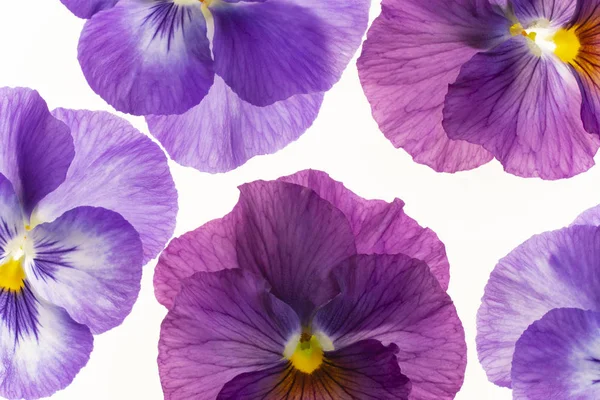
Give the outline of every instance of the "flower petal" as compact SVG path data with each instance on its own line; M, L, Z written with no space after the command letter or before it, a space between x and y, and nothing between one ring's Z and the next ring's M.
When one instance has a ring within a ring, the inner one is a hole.
M583 225L600 226L600 205L587 210L577 217L573 225Z
M600 93L600 71L598 67L600 63L600 31L598 27L600 19L600 2L597 0L577 1L577 8L572 20L569 25L573 29L580 43L580 47L577 55L571 64L571 68L577 79L583 98L581 111L581 115L585 129L589 132L600 134Z
M390 204L380 200L366 200L347 189L343 184L332 179L324 172L313 170L306 170L287 177L279 178L284 181L297 184L312 189L322 198L328 201L345 214L355 235L357 254L396 254L401 253L426 262L444 290L448 289L449 277L449 266L444 245L433 231L427 228L423 228L414 220L404 213L404 204L399 198Z
M155 294L159 302L169 309L173 306L175 299L181 288L183 280L192 276L197 272L214 272L219 270L239 267L236 252L235 227L237 220L236 208L223 218L211 221L192 231L172 240L162 253L155 269L154 282Z
M600 331L600 313L576 309L558 308L548 312L544 317L530 325L517 342L512 367L513 391L514 399L541 400L553 399L590 400L600 398L600 388L598 384L600 377L600 357L598 332Z
M216 73L245 101L258 106L266 106L294 95L327 91L336 83L360 44L368 22L369 0L331 0L327 1L311 0L272 0L264 2L240 2L233 4L220 4L210 8L215 24L213 47Z
M74 155L73 143L68 127L51 115L45 102L36 91L23 88L0 88L0 171L12 184L23 205L25 213L28 215L39 201L63 182Z
M300 137L312 124L318 114L323 98L322 93L294 96L265 107L257 107L240 99L225 83L220 77L216 76L215 81L208 94L199 105L181 115L161 116L147 116L150 131L161 143L173 160L183 165L192 167L205 172L225 172L236 168L257 155L274 153Z
M200 103L213 83L214 74L206 25L200 3L196 5L182 6L167 0L150 1L130 0L121 0L114 7L96 15L85 24L79 43L79 60L84 74L91 88L119 111L137 115L160 114L180 114Z
M26 273L35 292L50 302L66 309L73 319L88 326L94 334L102 333L120 324L130 312L139 292L142 273L142 249L138 234L132 226L119 214L101 208L79 207L66 213L55 221L37 226L30 234L34 247L34 256L32 262L28 263Z
M492 159L491 155L479 146L462 141L449 140L442 126L442 109L448 85L456 80L461 66L480 50L493 47L506 37L512 23L486 1L472 0L447 1L441 0L416 1L411 0L383 0L382 13L374 22L369 30L358 65L361 83L372 108L373 115L383 133L398 148L403 148L418 162L429 166L438 171L452 172L471 169L486 163Z
M157 265L154 279L156 296L163 305L170 308L180 288L182 279L192 276L196 272L210 272L228 268L247 268L264 277L271 284L274 293L286 301L299 308L303 306L305 301L317 303L335 293L331 287L322 287L319 293L310 294L308 299L302 299L328 276L330 269L347 257L356 253L353 234L346 217L330 203L311 190L291 183L259 181L242 186L240 201L230 213L222 219L214 220L172 241L162 254ZM292 282L294 277L302 278Z
M339 265L332 272L341 287L341 294L320 310L315 317L314 324L315 330L324 332L338 349L363 340L375 339L385 343L394 343L400 347L397 357L401 370L412 382L411 400L430 400L453 399L463 383L466 361L466 347L463 328L451 300L423 262L403 255L359 255Z
M356 253L354 237L348 222L344 214L327 201L321 198L313 191L298 185L277 181L271 182L257 181L240 187L241 195L239 200L241 217L236 227L238 265L251 271L267 280L272 288L272 293L294 309L303 323L308 323L315 308L332 298L337 292L335 285L329 277L329 273L338 263Z
M41 221L52 221L67 211L80 206L102 207L119 213L133 225L140 235L144 248L144 263L155 257L163 248L173 234L178 207L176 190L168 165L166 156L158 146L126 121L109 113L58 109L53 113L71 128L75 143L76 155L64 183L54 192L44 199L36 210L35 217Z
M521 25L525 27L529 27L537 22L545 20L550 21L552 27L560 27L568 23L575 11L577 3L581 3L581 1L565 0L512 0L512 4L515 15ZM589 1L585 0L583 2Z
M27 282L20 292L0 290L0 361L0 396L12 399L31 399L49 396L70 384L81 368L86 365L93 347L93 337L88 327L77 323L62 309L35 297Z
M112 7L116 5L119 0L61 0L62 3L75 15L80 18L88 19L98 12Z
M593 158L599 146L600 141L597 136L591 135L584 130L579 114L581 96L574 80L566 67L551 56L534 54L528 43L529 39L519 35L488 52L478 54L464 65L456 82L450 86L444 110L444 126L450 138L464 140L482 145L500 160L508 172L525 177L537 176L546 179L557 179L570 177L587 170L595 164Z
M291 308L270 294L264 281L241 269L207 273L198 273L187 280L177 298L174 308L170 311L162 324L158 358L159 370L165 396L171 399L186 399L207 400L215 398L225 383L241 373L268 368L277 365L283 358L286 342L301 331L299 321Z
M411 386L409 379L401 373L395 355L399 348L393 344L386 347L376 340L366 340L352 345L343 349L325 353L326 360L322 367L310 374L301 373L287 362L282 362L278 365L269 369L241 374L226 384L218 396L217 400L233 400L238 399L255 400L268 398L314 400L364 399L383 400L408 400Z
M0 174L0 259L3 258L6 247L11 240L24 234L25 230L26 220L24 217L19 200L10 181L4 175Z
M598 289L600 285L600 270L598 264L600 257L600 229L589 226L574 226L567 228L534 236L511 252L508 256L501 260L492 273L486 288L478 314L477 327L477 348L480 360L490 380L498 385L511 387L511 366L516 342L530 324L539 319L553 308L570 307L594 310L600 310L600 303L598 299Z

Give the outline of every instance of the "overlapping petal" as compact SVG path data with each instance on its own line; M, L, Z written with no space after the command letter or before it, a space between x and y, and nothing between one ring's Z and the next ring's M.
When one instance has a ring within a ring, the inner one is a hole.
M543 318L530 325L517 342L512 367L513 399L542 400L553 399L590 400L600 398L600 336L600 313L575 309L560 308L549 311Z
M544 22L549 22L552 27L561 27L570 21L575 11L577 4L583 1L563 0L512 0L511 5L517 19L523 27L529 27L533 24ZM584 0L583 3L588 1Z
M275 181L271 182L257 181L240 187L241 194L239 203L241 218L236 226L236 247L239 265L266 279L270 284L272 293L294 309L303 323L307 323L315 309L334 296L337 290L329 275L330 271L343 260L356 253L354 235L344 214L327 201L322 199L312 190L298 185Z
M161 143L173 160L183 165L192 167L202 171L214 173L229 171L243 164L254 156L276 152L291 142L299 138L312 124L318 114L323 97L322 93L293 96L286 100L264 107L258 107L244 101L230 89L220 77L215 76L215 81L208 94L199 105L180 115L160 116L147 116L150 131Z
M52 116L49 111L45 102L36 91L23 88L0 88L0 171L12 184L22 204L27 216L41 199L61 184L64 180L74 155L73 143L67 126Z
M596 134L600 134L600 92L600 70L598 66L600 63L600 29L599 25L600 17L600 2L597 0L577 1L577 8L569 27L576 35L580 45L577 56L570 65L578 81L583 97L581 115L584 125L587 130Z
M235 227L238 222L238 206L231 213L222 218L211 221L192 231L172 240L162 253L155 269L154 282L155 294L159 302L169 309L173 306L175 299L181 288L183 280L192 276L197 272L211 272L239 267L236 252Z
M173 240L162 254L157 266L154 279L156 296L163 305L170 308L181 286L181 280L198 272L208 272L239 267L248 269L265 278L273 288L273 293L294 307L304 320L316 305L336 294L332 284L327 284L329 271L342 260L356 253L354 235L344 214L309 188L285 182L266 182L260 181L242 186L240 200L232 212L222 219L212 221L197 229ZM314 290L322 284L322 291Z
M62 3L75 15L80 18L88 19L98 12L112 7L116 5L119 0L61 0Z
M67 310L70 316L78 322L87 325L94 334L102 333L120 324L130 312L139 292L142 273L142 246L137 232L123 217L116 213L102 208L80 207L66 213L55 221L37 226L29 235L34 245L32 262L28 263L26 273L35 292L48 301Z
M108 113L59 109L54 111L54 115L68 125L71 129L75 144L76 154L65 181L59 188L48 196L39 204L34 216L39 222L52 221L71 209L81 206L102 207L119 213L139 232L144 248L144 264L156 256L164 247L174 231L177 211L177 194L165 155L158 146L124 120Z
M317 312L314 322L315 330L324 332L339 349L363 340L375 339L385 343L394 343L400 348L396 356L402 372L412 381L411 400L453 399L463 382L466 363L466 347L463 328L451 300L423 262L403 255L360 255L346 261L332 271L341 288L341 294Z
M334 288L327 284L319 294L314 289L327 279L330 270L345 258L356 253L354 235L346 216L326 199L322 199L313 190L289 182L276 182L256 182L242 186L240 201L230 214L221 219L213 221L172 241L162 254L157 266L154 279L156 296L163 305L170 308L181 286L181 280L198 272L216 271L240 266L252 270L269 281L273 288L273 292L285 301L289 300L301 315L301 307L309 314L315 305L335 294Z
M564 229L535 236L521 245L499 262L492 273L486 288L478 314L477 329L477 348L480 360L490 380L500 386L511 387L511 368L516 342L530 325L541 318L549 311L555 308L577 308L585 310L600 310L600 294L597 289L600 285L600 270L597 263L600 258L600 229L592 226L574 226Z
M396 254L401 253L426 262L444 290L448 289L449 277L449 266L444 245L433 231L427 228L423 228L414 220L404 213L404 203L398 199L391 203L379 200L366 200L350 191L342 184L330 178L326 173L314 170L306 170L287 177L280 178L280 180L297 184L312 189L322 198L330 202L337 208L344 213L350 224L355 237L357 253L362 254Z
M368 22L369 0L333 0L324 2L315 0L273 0L262 2L237 2L233 4L218 4L210 8L214 21L215 29L213 43L215 70L241 99L258 106L265 106L298 94L321 92L328 90L338 81L347 64L359 46Z
M93 337L88 327L74 322L64 310L35 297L27 283L20 292L0 290L0 378L0 396L10 399L28 399L46 397L70 384L78 372L87 362L93 346Z
M599 138L586 132L579 116L581 96L572 76L567 69L551 56L533 54L530 39L519 35L485 53L479 53L463 66L456 82L450 86L446 100L443 125L450 138L463 140L482 145L501 161L508 172L525 177L537 176L546 179L557 179L570 177L587 170L594 165L594 157L600 144Z
M91 88L119 111L138 115L159 114L180 114L200 103L213 83L214 73L209 41L207 37L207 29L200 2L192 5L180 5L168 0L149 1L133 0L120 0L116 6L96 15L86 23L81 35L79 46L79 60L84 74Z
M398 349L394 344L387 347L375 340L365 340L343 349L325 353L325 364L311 374L305 374L294 369L289 363L284 361L270 369L242 374L227 383L217 397L218 400L231 400L238 399L255 400L269 398L304 400L337 400L341 399L408 400L411 386L408 378L402 375L394 354Z
M267 283L241 268L218 272L198 273L186 281L177 298L174 308L170 311L162 325L158 360L161 379L166 397L172 399L188 399L207 400L215 398L225 383L241 373L273 367L281 362L287 341L300 333L300 322L291 308L269 293Z
M382 13L371 26L358 65L362 86L371 105L374 117L383 133L395 146L405 149L418 162L428 165L438 171L452 172L474 168L490 161L493 157L479 146L461 141L449 140L442 126L442 109L448 85L456 80L461 66L479 51L491 48L506 38L512 23L486 0L463 0L450 2L441 0L418 1L408 0L383 0Z

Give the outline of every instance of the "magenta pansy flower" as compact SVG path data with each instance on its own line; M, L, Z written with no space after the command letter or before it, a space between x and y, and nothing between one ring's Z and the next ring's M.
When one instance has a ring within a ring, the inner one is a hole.
M600 2L596 0L427 0L383 0L381 13L370 29L358 65L363 88L371 104L374 116L384 134L397 147L405 149L417 161L439 171L452 172L475 168L496 157L508 172L519 176L552 179L567 178L587 170L594 165L593 158L600 144L600 97L599 38Z
M91 88L119 111L147 117L150 131L178 163L209 172L221 172L233 169L256 155L273 153L296 139L310 127L319 112L324 93L334 85L360 45L367 26L370 0L71 0L60 0L76 15L89 19L82 32L79 45L79 62Z
M162 325L159 346L159 370L166 399L259 399L282 398L305 399L452 399L462 385L466 362L466 348L463 329L451 299L445 291L449 278L449 268L443 245L431 230L423 228L405 214L400 199L390 203L362 199L322 172L308 170L274 181L259 181L240 186L240 199L232 212L172 241L160 257L155 276L155 290L158 300L170 310Z
M10 399L32 399L49 396L68 385L88 360L93 346L93 335L100 334L118 326L130 312L139 292L142 266L160 252L174 230L177 207L177 196L166 158L158 146L123 120L108 113L59 109L50 112L37 92L27 89L0 88L0 396Z
M513 398L526 400L566 399L591 400L600 398L600 345L598 333L600 325L600 206L583 213L570 227L534 236L521 245L500 261L491 274L478 314L477 329L477 348L480 360L490 380L498 385L513 388Z

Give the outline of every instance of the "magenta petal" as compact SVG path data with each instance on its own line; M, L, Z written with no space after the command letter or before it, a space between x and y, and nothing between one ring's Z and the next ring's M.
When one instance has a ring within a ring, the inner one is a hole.
M344 214L327 201L322 199L312 190L298 185L277 181L270 182L258 181L240 187L241 194L239 202L241 217L236 227L236 246L239 266L252 271L269 282L273 294L291 306L298 314L303 323L307 323L315 309L336 294L335 286L329 277L329 272L340 262L356 253L354 236Z
M75 15L80 18L88 19L98 12L112 7L116 5L119 0L61 0L62 3Z
M193 231L187 233L180 237L173 239L162 253L155 270L154 280L155 294L159 302L169 309L173 306L175 298L180 291L183 279L188 278L198 272L214 272L224 269L235 268L239 267L236 253L235 226L238 220L239 205L232 212L223 218L211 221Z
M301 328L297 317L290 307L268 293L268 287L264 281L241 269L207 273L198 273L186 281L176 300L174 308L169 312L161 327L158 364L165 398L172 399L214 400L224 384L239 374L268 368L278 365L282 360L287 341L300 334Z
M73 141L67 126L51 115L45 102L36 91L23 88L0 88L0 171L12 184L23 205L27 217L40 200L59 186L64 180L74 155Z
M300 314L311 311L316 304L329 298L336 292L330 284L316 292L315 288L328 280L329 271L342 260L356 253L353 235L345 216L328 202L309 189L291 183L258 181L239 187L242 193L239 202L231 213L223 218L211 222L172 241L162 254L156 269L154 281L156 296L163 305L170 308L181 286L181 280L198 272L209 272L239 267L251 270L263 277L272 285L274 294L289 302ZM294 276L311 276L311 279L292 280Z
M117 213L102 208L80 207L69 211L54 221L37 226L27 235L33 241L33 260L27 265L26 274L35 293L46 300L65 309L74 320L89 327L93 334L100 334L121 324L132 308L139 294L143 262L142 245L138 234L131 224Z
M517 340L530 325L554 308L570 307L600 311L600 300L598 288L600 287L600 270L598 266L600 258L600 228L589 226L574 226L535 236L518 247L500 261L493 271L486 287L477 319L477 348L480 361L491 381L501 386L511 387L511 366Z
M558 308L550 311L542 318L530 325L517 342L512 365L513 398L517 400L546 400L550 399L593 400L600 398L600 352L598 332L600 332L600 313L568 308Z
M449 137L482 145L501 161L508 172L525 177L540 177L544 179L559 179L574 176L591 168L600 143L598 136L588 134L583 127L579 113L581 98L578 88L568 68L550 56L533 54L529 39L519 35L488 52L478 54L464 65L456 82L450 86L444 110L444 126Z
M326 360L322 366L311 374L305 374L293 368L290 363L283 361L278 365L269 369L241 374L226 384L216 400L238 400L281 399L314 400L368 399L375 400L408 400L411 386L409 379L402 375L394 354L399 349L393 344L386 347L376 340L366 340L342 349L325 353Z
M379 200L366 200L347 189L343 184L332 179L324 172L312 170L306 170L287 177L279 178L281 180L297 184L312 189L322 198L330 202L337 208L344 213L350 224L355 237L357 253L362 254L396 254L401 253L426 262L444 290L448 289L449 277L449 266L444 245L433 231L422 227L414 220L405 214L403 201L397 199L391 203Z
M147 120L150 132L158 139L174 161L186 166L192 167L204 172L225 172L238 167L253 157L258 155L274 153L300 137L312 124L318 115L323 98L322 93L294 96L265 107L258 107L244 101L230 89L220 77L215 76L215 81L208 94L199 105L180 115L158 116L148 116Z
M78 47L79 59L83 72L91 88L119 111L137 115L160 114L180 114L200 103L213 83L214 73L206 24L199 2L193 5L178 5L171 1L161 0L154 1L120 0L114 7L95 15L84 26Z
M453 399L463 383L466 361L466 346L463 328L452 301L423 262L403 255L360 255L347 260L332 271L341 288L342 293L315 314L314 330L321 331L331 339L337 349L367 339L376 339L385 344L394 342L400 349L396 355L401 370L412 382L411 400L434 400Z
M421 1L407 0L385 0L382 4L382 13L375 21L369 30L358 65L362 86L371 105L374 117L385 136L397 147L406 150L418 162L429 166L438 171L452 172L475 168L491 160L492 156L479 146L464 142L449 140L442 126L442 109L448 85L456 80L461 66L479 51L492 47L505 38L512 23L489 5L487 1L467 0L452 1L436 0Z
M59 188L44 199L35 211L34 217L42 221L52 221L69 210L81 206L103 207L121 214L139 232L144 248L144 263L155 257L164 247L174 231L177 211L177 194L165 155L157 145L123 119L109 113L58 109L53 114L71 128L75 146L76 154L65 181Z

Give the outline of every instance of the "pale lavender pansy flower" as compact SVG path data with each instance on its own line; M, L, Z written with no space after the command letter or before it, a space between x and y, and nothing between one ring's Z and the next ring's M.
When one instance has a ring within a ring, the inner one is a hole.
M583 213L571 226L559 230L536 235L521 245L500 261L493 271L485 290L477 321L477 348L480 360L490 380L500 386L512 387L514 399L541 400L554 399L592 400L600 398L600 335L598 335L600 324L600 206Z
M237 167L256 155L273 153L295 140L310 127L318 114L325 92L335 84L361 43L368 22L369 0L85 0L61 0L77 15L88 19L79 42L79 62L91 88L119 111L147 117L150 131L178 163L208 172L224 172Z
M600 70L598 60L600 54L598 22L600 17L600 0L427 0L383 0L381 14L370 28L358 65L362 84L380 128L396 147L405 149L418 162L428 165L438 171L452 172L475 168L497 157L507 172L520 176L548 179L567 178L587 170L594 165L593 158L599 147Z
M0 88L0 396L10 399L31 399L49 396L68 385L88 360L93 346L93 337L119 325L130 312L139 292L142 266L161 251L174 229L177 206L177 196L166 158L158 146L123 120L108 113L59 109L51 113L37 92L27 89Z
M159 346L159 370L166 399L262 399L266 398L323 399L398 399L429 400L452 399L462 385L466 361L466 348L463 329L451 299L446 293L449 277L448 263L443 245L431 230L423 228L405 214L400 199L391 203L362 199L322 172L308 170L272 182L258 181L240 187L240 199L232 212L172 241L160 257L155 276L155 290L158 300L170 310L162 325Z

